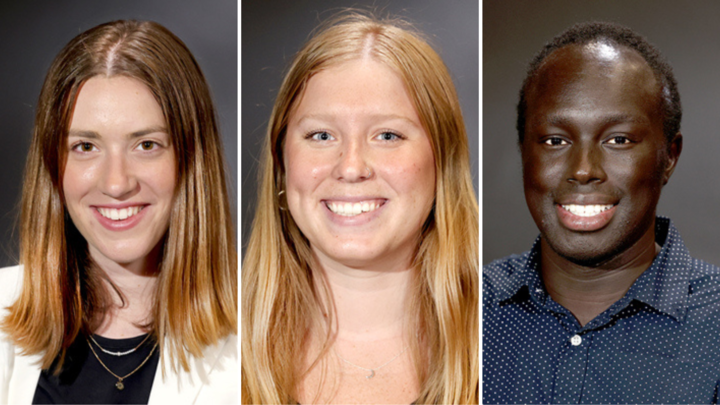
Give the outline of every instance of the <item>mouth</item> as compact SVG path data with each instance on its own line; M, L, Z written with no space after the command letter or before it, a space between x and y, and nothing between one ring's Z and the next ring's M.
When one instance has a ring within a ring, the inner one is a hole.
M616 211L617 204L557 204L557 210L560 221L568 230L583 232L592 232L600 230L606 227L611 221Z
M598 215L603 212L613 208L614 204L598 205L588 205L570 204L565 205L561 205L561 207L569 212L574 215L582 217L592 217Z
M145 206L131 206L120 209L114 208L96 207L96 209L100 215L104 217L113 221L122 221L132 217L136 215L142 211Z
M374 199L372 200L354 202L341 202L325 201L325 204L330 211L338 215L348 217L353 217L365 213L374 211L385 204L386 200L380 200Z

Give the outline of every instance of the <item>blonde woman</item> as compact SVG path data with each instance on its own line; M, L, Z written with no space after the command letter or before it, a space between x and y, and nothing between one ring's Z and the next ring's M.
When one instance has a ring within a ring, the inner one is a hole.
M116 21L92 28L70 41L52 63L41 92L23 186L20 266L0 270L2 337L0 341L0 403L231 403L237 401L237 358L236 255L225 181L224 159L211 98L200 68L184 44L165 28L154 22Z
M401 20L382 20L351 13L326 25L311 38L296 56L279 91L268 128L257 213L243 266L242 402L252 403L478 403L478 211L471 181L466 132L453 83L441 59L424 40Z

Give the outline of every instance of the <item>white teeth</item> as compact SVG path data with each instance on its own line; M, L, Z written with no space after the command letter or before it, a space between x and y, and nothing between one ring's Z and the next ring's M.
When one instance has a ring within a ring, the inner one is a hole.
M134 206L120 209L108 208L102 208L98 207L97 210L103 217L116 221L120 220L124 220L133 216L140 212L144 208L141 206Z
M613 207L612 203L611 205L581 205L572 204L568 205L561 205L564 209L575 215L585 217L589 217L597 215L600 213Z
M336 214L343 216L354 216L358 215L362 213L374 211L376 209L381 205L374 202L363 201L365 202L349 203L341 203L329 202L325 204L330 210Z

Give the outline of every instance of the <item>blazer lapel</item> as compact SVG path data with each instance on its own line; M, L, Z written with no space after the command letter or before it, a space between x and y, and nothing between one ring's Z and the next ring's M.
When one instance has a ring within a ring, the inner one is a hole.
M9 384L9 388L8 403L13 404L31 404L36 390L41 371L40 365L41 355L36 355L28 356L20 354L20 349L16 347L13 360L12 373Z
M158 367L153 384L148 404L195 404L200 396L205 397L208 393L203 391L203 387L207 391L212 390L211 379L217 384L218 378L224 378L227 365L222 363L232 362L231 358L234 352L234 363L237 363L237 343L236 334L222 340L216 345L206 348L201 359L191 356L189 360L190 368L189 372L181 370L177 373L173 373L168 356L164 358L162 363L165 367L165 376L163 377L161 367Z

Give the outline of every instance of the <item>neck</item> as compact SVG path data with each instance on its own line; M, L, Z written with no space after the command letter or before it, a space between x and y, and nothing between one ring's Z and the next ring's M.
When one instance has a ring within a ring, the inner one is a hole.
M654 226L636 243L619 255L597 267L589 267L577 264L557 254L545 241L541 239L541 271L543 280L547 290L551 297L570 311L583 326L600 314L625 295L635 281L652 263L660 248L654 241Z
M106 311L99 327L95 330L96 334L110 338L126 338L140 335L149 332L144 326L152 320L152 311L157 280L157 275L159 259L159 246L143 259L132 263L117 263L101 255L93 255L93 251L90 252L96 267L108 277L104 281L105 291L109 294L108 301L111 305Z
M412 337L403 334L410 312L407 304L414 285L417 270L410 265L409 254L402 260L385 259L363 266L353 263L345 265L329 259L315 250L315 263L312 274L317 285L325 281L329 291L325 294L325 288L318 288L325 311L333 306L335 310L332 324L325 325L335 337L332 349L326 353L324 361L317 362L325 341L324 336L327 329L311 334L305 360L308 368L297 388L297 397L301 403L368 403L402 392L401 401L394 397L392 403L410 403L418 394L417 371L408 347ZM367 380L370 371L373 379Z
M320 255L315 255L320 269L319 276L324 277L327 282L335 309L336 322L333 326L339 340L348 340L359 341L378 340L401 337L406 318L408 293L414 284L414 269L409 264L411 260L402 260L383 269L372 269L348 267L338 263L326 260ZM329 306L326 301L325 308Z

